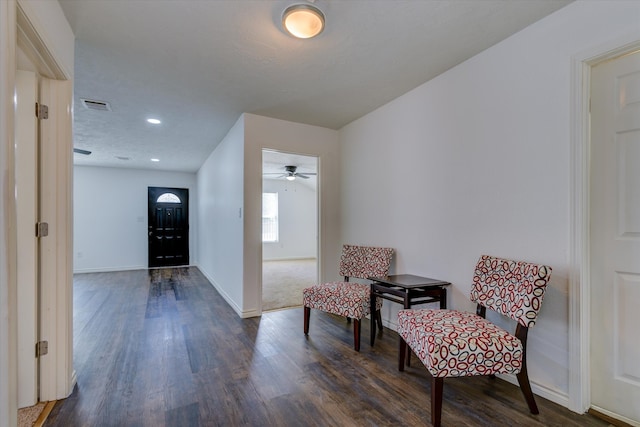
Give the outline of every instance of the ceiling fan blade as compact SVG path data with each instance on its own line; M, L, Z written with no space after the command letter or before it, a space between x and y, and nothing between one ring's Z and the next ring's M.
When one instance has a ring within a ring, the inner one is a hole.
M73 151L75 153L86 155L90 155L92 152L90 151L77 148L74 148Z
M297 172L297 166L289 165L284 166L285 173L277 172L263 172L263 176L279 175L274 177L275 179L282 178L286 178L290 180L294 180L295 178L308 179L312 176L317 175L317 173L301 173Z

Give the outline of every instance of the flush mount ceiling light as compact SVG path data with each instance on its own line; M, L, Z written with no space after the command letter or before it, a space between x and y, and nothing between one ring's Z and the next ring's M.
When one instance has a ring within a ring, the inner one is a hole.
M282 25L286 32L295 37L305 39L315 37L323 31L325 23L325 19L324 15L319 9L312 5L306 4L297 4L289 7L284 11L282 19Z
M148 118L147 121L148 123L153 124L161 124L161 121L157 119L153 118Z

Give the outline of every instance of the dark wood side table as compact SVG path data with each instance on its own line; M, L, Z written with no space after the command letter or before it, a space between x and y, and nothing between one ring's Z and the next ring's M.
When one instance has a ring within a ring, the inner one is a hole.
M368 279L372 281L370 294L371 340L371 347L375 343L376 327L375 310L377 298L383 298L403 305L406 310L413 305L435 302L440 302L440 309L446 309L447 301L447 293L446 286L451 284L445 281L418 276L407 274L402 274L383 277L369 277Z

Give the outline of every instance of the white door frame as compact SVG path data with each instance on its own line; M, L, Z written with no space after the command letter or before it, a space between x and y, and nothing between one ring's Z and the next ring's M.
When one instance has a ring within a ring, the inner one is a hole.
M14 193L15 184L14 135L14 106L13 97L15 85L16 57L16 47L18 43L37 66L41 65L38 70L43 76L54 79L67 80L62 86L58 85L51 93L56 105L65 107L49 125L55 134L52 138L60 151L66 151L67 146L71 149L71 117L74 36L58 2L42 2L31 0L0 0L0 196L1 200L0 225L0 426L13 426L17 425L17 315L15 311L17 290L16 271L16 207ZM55 346L50 356L52 369L45 373L48 379L43 399L50 400L66 397L72 390L75 380L72 369L72 314L70 301L72 289L71 274L72 233L71 226L72 211L70 202L72 182L71 154L68 159L54 158L56 193L53 197L63 202L56 204L54 220L50 222L50 229L57 233L55 263L57 271L52 298L48 307L42 309L42 321L48 323L54 331L51 339Z
M320 182L320 168L321 156L318 154L306 154L273 148L261 147L261 166L260 170L263 171L264 163L262 156L263 151L267 151L284 155L291 155L308 157L316 159L316 168L317 178L315 187L316 205L316 280L321 283L321 250L320 231L321 217ZM259 288L258 298L260 310L262 314L263 288L263 274L264 262L263 257L262 226L261 224L260 231L260 250L259 257L260 261ZM264 182L264 177L261 178L260 209L262 213L262 197Z
M16 16L17 30L17 44L35 65L41 77L39 91L40 101L49 106L49 119L40 121L39 186L39 220L49 224L49 236L40 238L39 270L40 292L39 316L40 320L40 339L49 342L47 355L40 356L39 397L42 402L66 398L72 391L76 381L72 361L73 344L72 339L72 214L73 210L72 195L73 152L72 147L72 107L73 51L74 37L58 2L35 2L31 0L17 0Z
M16 58L16 5L15 1L0 1L0 350L0 426L15 426L17 422L17 328L15 308L17 304L16 269L16 208L15 199L9 192L15 186L14 173L14 115L13 96L15 84Z
M590 188L589 184L590 170L590 87L591 68L597 64L640 49L640 30L584 52L574 55L572 59L571 82L571 152L570 169L571 185L570 218L571 222L570 231L569 320L569 409L579 413L585 413L591 405L590 394L590 290L589 247L590 243L589 224Z

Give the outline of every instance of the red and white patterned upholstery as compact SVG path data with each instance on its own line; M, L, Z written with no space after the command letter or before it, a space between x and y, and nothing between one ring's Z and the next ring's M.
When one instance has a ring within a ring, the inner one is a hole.
M401 310L398 315L398 332L434 377L452 377L506 373L517 373L521 370L523 344L514 336L476 314L451 310L438 310L421 309L417 310Z
M471 300L478 303L487 308L509 317L523 325L529 327L534 326L551 272L551 268L543 265L538 265L493 257L484 254L477 263L471 291Z
M452 310L409 309L399 311L397 332L432 374L432 424L439 426L442 401L442 380L446 377L453 377L500 374L516 374L520 385L531 412L537 415L538 411L529 383L526 367L526 340L528 328L535 324L551 273L551 267L498 258L484 255L480 257L475 269L470 299L478 304L478 314ZM518 322L515 336L485 319L484 314L487 307ZM402 343L399 368L403 371L405 347Z
M303 289L303 306L315 309L337 315L357 319L361 319L370 313L370 285L358 283L344 282L331 282L322 284ZM379 297L376 301L376 310L380 310L383 301Z
M370 313L370 285L342 281L316 285L303 290L303 306L338 315L356 319L361 319ZM358 246L352 245L343 245L339 270L339 274L345 277L365 279L369 277L382 277L388 275L393 249L387 248ZM376 310L380 309L382 305L382 299L377 299Z
M370 311L370 285L366 284L344 281L324 283L303 289L303 304L305 308L305 334L308 333L308 310L313 308L336 315L343 316L357 320L355 328L359 328L359 320L368 315ZM343 245L339 270L339 274L347 279L352 278L366 279L370 277L382 277L388 275L393 252L391 248L372 247L351 245ZM359 351L359 330L354 328L355 349ZM376 299L376 311L379 311L382 305L382 299Z
M369 277L383 277L388 275L391 259L394 252L392 248L372 247L349 245L343 245L339 270L339 276L366 279Z

